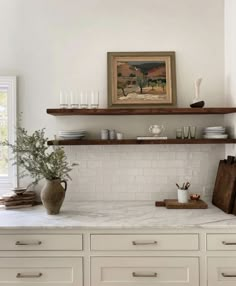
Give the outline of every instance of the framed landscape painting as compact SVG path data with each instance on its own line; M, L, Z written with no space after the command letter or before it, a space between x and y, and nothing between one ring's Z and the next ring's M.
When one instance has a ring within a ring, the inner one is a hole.
M109 107L126 108L149 107L174 106L176 103L176 82L175 59L175 52L108 52L108 103Z

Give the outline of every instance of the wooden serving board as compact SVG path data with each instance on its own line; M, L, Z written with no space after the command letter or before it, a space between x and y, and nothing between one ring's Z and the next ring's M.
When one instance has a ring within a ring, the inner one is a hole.
M216 178L212 201L213 204L227 213L232 213L236 214L235 205L234 207L236 195L236 163L230 163L226 161L222 160L221 160L219 164L219 165Z
M179 203L177 199L166 199L168 200L164 200L165 204L167 209L204 209L208 208L208 205L203 201L199 199L200 200L189 200L189 202L187 203Z
M206 203L202 200L189 200L189 202L187 203L179 203L177 199L167 199L162 202L156 202L155 206L164 206L168 209L207 209L208 207L207 203Z

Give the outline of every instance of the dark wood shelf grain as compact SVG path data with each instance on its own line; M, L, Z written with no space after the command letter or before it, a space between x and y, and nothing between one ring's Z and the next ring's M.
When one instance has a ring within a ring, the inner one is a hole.
M48 141L48 145L127 145L158 144L234 144L236 143L236 139L178 139L156 140L138 140L134 139L114 140L110 140L90 139L72 139L68 140L58 140L56 141L52 140Z
M61 116L84 115L177 115L181 115L186 114L184 115L201 114L223 114L236 113L236 107L210 107L208 108L144 108L122 109L124 108L116 109L63 109L57 108L47 109L47 113L51 115L57 116Z

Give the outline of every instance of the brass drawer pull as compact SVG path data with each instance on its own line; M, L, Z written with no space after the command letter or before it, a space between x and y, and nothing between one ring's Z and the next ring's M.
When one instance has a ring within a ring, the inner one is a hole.
M36 273L32 274L34 273L30 274L27 274L17 273L16 278L38 278L42 276L43 274L39 272L40 273Z
M235 277L236 277L236 274L229 274L221 273L223 277L232 277L230 278Z
M132 244L135 245L156 245L157 243L157 241L132 241Z
M40 245L43 243L41 241L31 242L26 242L16 241L15 245L22 246L26 245L24 246L30 245L28 246L33 245Z
M236 242L230 242L222 241L222 244L227 245L236 245Z
M139 273L134 272L132 273L133 277L157 277L157 273L155 272L149 274Z

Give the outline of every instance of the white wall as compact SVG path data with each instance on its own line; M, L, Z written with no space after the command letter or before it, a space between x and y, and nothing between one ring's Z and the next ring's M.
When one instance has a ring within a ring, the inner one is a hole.
M235 16L236 10L236 2L232 0L225 0L225 86L226 102L232 106L236 106L236 53L235 55L236 47L236 20ZM225 124L229 126L232 137L236 138L236 114L232 114L226 116ZM226 151L226 155L236 155L236 148L235 144L231 146L227 146Z
M197 77L202 76L201 94L207 106L222 106L224 101L224 0L130 0L126 1L94 0L81 1L77 0L0 0L0 35L1 39L0 54L0 74L16 74L19 78L19 111L23 111L23 125L30 130L46 127L49 137L64 128L87 128L91 137L98 136L100 128L114 128L124 132L126 138L147 133L148 126L152 123L160 123L166 125L166 134L171 137L175 137L175 129L189 123L198 126L198 136L203 126L222 124L223 116L151 116L93 117L71 117L55 118L46 114L46 108L59 106L59 89L75 89L96 88L101 91L101 107L107 107L107 73L106 56L108 51L176 51L177 77L177 92L178 106L189 106L194 95L194 81ZM84 147L72 147L67 149L70 158L82 161L78 173L74 173L69 198L78 198L80 192L83 199L109 197L110 199L119 197L116 178L106 177L104 163L109 155L114 165L109 166L109 171L114 174L121 166L115 165L116 158L108 154L125 154L126 160L127 176L122 178L124 186L133 184L128 174L135 174L136 185L141 184L142 199L150 199L155 191L164 193L174 191L175 180L189 179L195 184L194 191L201 191L206 189L211 192L218 160L224 156L224 146L197 146L152 146L147 148L143 146ZM142 168L143 183L139 183L139 172L135 173L133 163L134 157L137 157L138 164L146 164L151 170L154 165L156 169L160 163L168 174L162 182L162 174L153 172L150 179L153 183L152 187L146 184L147 172ZM102 190L113 191L114 196L106 196ZM103 178L97 188L97 173ZM95 173L89 170L90 166L97 166ZM203 165L206 171L202 180L202 169ZM126 198L134 199L139 197L134 195ZM124 195L128 189L122 188ZM150 165L150 156L154 162ZM167 169L175 166L172 171ZM89 174L95 174L88 179ZM174 153L168 157L169 152Z

